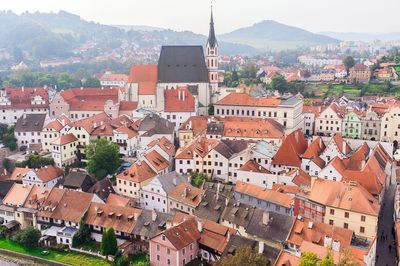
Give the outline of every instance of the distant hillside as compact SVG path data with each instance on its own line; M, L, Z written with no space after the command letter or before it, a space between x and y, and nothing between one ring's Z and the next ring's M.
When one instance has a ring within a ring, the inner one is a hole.
M149 26L141 25L113 25L113 26L127 31L131 30L138 31L143 31L147 32L156 31L160 31L165 30L165 29L158 27Z
M276 50L296 48L298 47L332 43L338 42L338 40L330 37L319 34L315 34L311 32L295 27L289 26L270 20L266 20L259 23L257 23L249 27L242 28L222 35L219 38L224 41L249 45L259 49L268 50Z
M321 32L319 33L334 38L347 41L361 41L370 42L376 40L387 41L391 41L400 40L400 32L386 33L382 33L372 34L368 33L346 32L343 33L339 32Z
M33 60L68 57L72 54L72 50L89 40L96 41L102 49L117 48L122 41L127 41L132 44L136 44L140 47L145 48L164 45L205 45L208 37L188 31L180 32L176 31L144 26L112 26L86 21L76 15L63 11L56 13L42 13L38 12L32 13L27 12L19 15L9 11L0 11L0 49L7 49L14 57L16 62L27 59L26 55ZM231 54L241 54L254 55L259 53L260 51L248 45L236 44L224 42L220 42L222 53Z

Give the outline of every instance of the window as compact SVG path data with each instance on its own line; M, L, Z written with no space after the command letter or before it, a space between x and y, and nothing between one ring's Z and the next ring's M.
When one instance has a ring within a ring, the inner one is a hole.
M345 218L349 218L349 213L347 212L345 212L344 216Z
M157 244L157 251L160 251L160 246L161 245Z
M160 261L160 255L157 255L157 261Z
M182 250L182 255L185 255L186 251L184 247Z
M329 224L332 225L334 225L334 221L333 220L329 220Z
M348 229L348 223L344 223L343 227L346 229Z
M169 256L170 252L170 249L168 247L167 249L167 253Z
M334 209L330 209L330 214L333 215L334 215Z
M366 216L362 215L361 217L361 221L364 222L366 221Z
M360 233L365 233L365 227L361 226L360 229Z

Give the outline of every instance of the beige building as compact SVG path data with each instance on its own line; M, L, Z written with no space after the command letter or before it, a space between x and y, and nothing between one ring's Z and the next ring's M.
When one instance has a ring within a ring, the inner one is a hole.
M324 110L316 117L315 122L315 134L318 135L322 135L331 136L338 132L342 132L342 122L344 111L342 108L340 108L338 104L334 103L332 103L329 107Z
M286 133L289 133L295 130L303 127L304 122L302 110L303 106L303 100L301 96L283 96L277 97L273 96L261 97L253 97L246 93L232 93L215 103L214 108L215 115L228 116L254 117L269 118L273 119L282 125L285 129Z
M360 64L357 64L349 70L349 81L352 82L361 82L359 83L365 82L369 82L371 78L371 74L372 74L370 69L368 66Z
M387 112L382 116L381 121L380 140L389 142L400 141L400 107L393 107Z
M323 220L324 223L343 228L353 230L356 236L363 237L373 240L376 236L377 233L378 219L380 207L377 199L372 196L364 187L355 182L348 182L348 183L319 179L317 179L313 185L310 194L309 199L325 206L325 216Z
M139 198L140 196L139 192L141 188L149 183L157 174L148 164L145 160L140 160L135 162L132 166L116 176L116 183L117 193L128 197L135 198Z
M56 166L60 167L64 167L73 164L76 160L76 155L78 140L73 134L69 133L70 134L63 135L58 138L51 143L52 147L52 156Z

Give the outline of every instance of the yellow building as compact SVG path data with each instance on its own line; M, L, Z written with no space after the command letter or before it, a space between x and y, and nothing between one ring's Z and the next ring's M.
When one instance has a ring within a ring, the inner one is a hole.
M52 151L51 149L53 159L57 167L64 167L73 164L76 160L76 153L78 144L78 140L73 134L69 133L70 134L63 135L58 138L51 143L52 145Z
M376 236L377 232L378 218L380 207L377 199L372 196L364 187L355 182L346 183L321 179L315 180L309 195L310 200L325 206L325 210L324 223L347 229L353 230L355 235L360 237L364 237L373 240Z

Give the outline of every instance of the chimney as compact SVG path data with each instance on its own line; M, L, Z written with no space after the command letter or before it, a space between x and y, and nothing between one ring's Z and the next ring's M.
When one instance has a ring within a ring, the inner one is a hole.
M268 225L269 221L269 212L266 211L264 212L263 213L262 221L263 225Z
M134 220L137 221L139 216L139 214L140 213L136 212L134 214Z
M343 155L344 154L346 154L346 143L343 139L342 148Z
M181 92L178 88L178 99L180 102L181 98Z
M203 230L202 225L201 221L197 220L197 228L199 232L202 232L202 228Z
M321 137L319 137L319 146L322 147L323 146L323 142Z
M313 227L313 223L314 222L310 221L308 223L308 229L312 229Z
M257 243L259 244L258 247L258 253L261 254L264 252L264 242L260 241Z
M219 198L220 184L218 181L217 187L216 196L216 200L220 199Z
M22 92L24 92L24 86L22 86Z
M185 90L182 90L182 100L185 101Z
M178 185L177 184L177 180L175 176L174 176L172 181L174 186Z
M187 196L188 189L185 185L184 191L183 189L182 197L186 198Z
M157 218L157 214L154 208L152 211L152 221L155 222Z
M229 229L227 233L227 238L226 242L229 242L231 235L229 231Z

